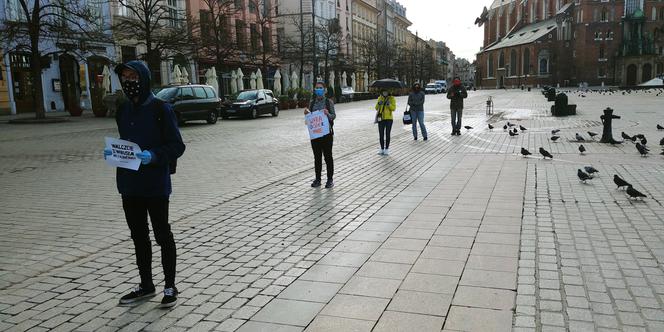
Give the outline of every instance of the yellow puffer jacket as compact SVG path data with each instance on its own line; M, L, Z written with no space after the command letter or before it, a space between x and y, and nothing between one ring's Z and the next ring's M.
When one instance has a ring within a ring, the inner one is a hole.
M396 109L396 101L394 97L390 95L387 97L380 96L375 107L376 111L380 112L382 120L393 120L393 113Z

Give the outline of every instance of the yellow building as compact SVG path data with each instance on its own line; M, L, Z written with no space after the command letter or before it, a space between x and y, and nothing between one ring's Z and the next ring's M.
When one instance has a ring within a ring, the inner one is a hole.
M6 68L3 63L2 59L0 57L0 115L5 115L11 113L11 109L9 103L9 97L8 80ZM4 54L1 48L0 50L0 54Z

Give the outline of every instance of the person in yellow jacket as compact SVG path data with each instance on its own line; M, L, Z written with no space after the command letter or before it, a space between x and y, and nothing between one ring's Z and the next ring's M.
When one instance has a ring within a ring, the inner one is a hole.
M382 90L375 107L376 111L376 119L378 126L379 132L380 148L379 155L389 155L389 150L391 130L393 123L393 113L396 108L396 101L393 95L388 90Z

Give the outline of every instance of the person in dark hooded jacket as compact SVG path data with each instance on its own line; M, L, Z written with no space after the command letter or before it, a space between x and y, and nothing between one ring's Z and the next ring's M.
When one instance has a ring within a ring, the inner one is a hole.
M124 92L128 100L121 105L117 112L116 117L120 139L131 141L139 145L142 151L136 155L141 159L141 167L136 171L117 167L116 179L118 191L121 195L124 212L135 248L136 258L141 281L138 287L120 299L120 304L130 304L155 295L155 286L152 279L152 249L149 235L148 220L149 215L155 238L160 247L165 280L164 296L161 303L161 307L171 307L176 304L178 291L175 285L176 257L176 245L168 221L169 197L172 192L170 173L175 161L185 152L185 147L177 125L177 119L170 105L156 98L151 91L151 81L149 68L142 61L132 61L116 66L115 71L119 78ZM108 150L104 150L105 157L112 153Z

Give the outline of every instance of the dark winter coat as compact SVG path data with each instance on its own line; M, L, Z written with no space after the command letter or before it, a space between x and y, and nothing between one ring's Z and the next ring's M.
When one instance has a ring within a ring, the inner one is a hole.
M423 106L425 102L425 92L421 90L418 92L414 91L410 93L408 98L408 102L407 102L410 107L411 112L412 111L424 111L424 107Z
M463 100L468 96L466 88L462 85L457 86L453 85L447 90L447 98L451 100L450 107L452 109L463 109L464 105Z
M116 68L116 73L124 66L129 67L139 73L142 91L137 104L130 101L123 104L118 110L117 119L120 138L138 144L142 150L148 150L153 154L153 159L150 164L140 166L137 171L117 167L117 187L120 194L124 196L153 197L169 196L172 191L169 164L181 156L185 152L185 147L177 125L177 119L170 105L157 99L151 91L150 72L146 65L139 61L131 61Z

